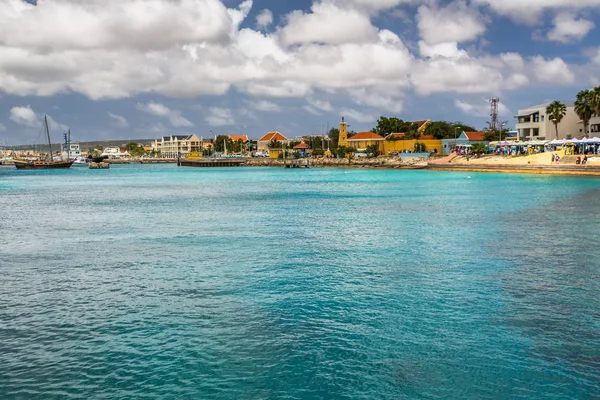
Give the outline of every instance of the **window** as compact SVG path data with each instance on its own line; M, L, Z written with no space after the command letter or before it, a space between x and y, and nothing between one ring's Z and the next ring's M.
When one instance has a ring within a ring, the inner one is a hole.
M534 115L533 113L533 122L537 123L538 121L539 123L539 113L535 113Z
M533 136L539 136L539 128L534 128L533 131Z
M541 117L541 121L544 122L545 117L543 114Z

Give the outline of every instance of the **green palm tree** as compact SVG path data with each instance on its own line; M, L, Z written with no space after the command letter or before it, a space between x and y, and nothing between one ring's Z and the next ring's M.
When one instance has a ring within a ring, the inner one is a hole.
M558 125L562 120L566 114L567 110L566 105L558 101L554 101L548 105L546 109L546 113L555 126L556 135L556 139L558 139Z
M591 118L595 113L594 104L594 95L592 90L583 90L578 93L576 98L575 105L575 112L583 122L584 128L584 136L587 136L588 132L588 128L589 122Z
M599 87L595 87L592 91L593 101L593 107L595 111L595 116L600 116L600 86L597 86Z

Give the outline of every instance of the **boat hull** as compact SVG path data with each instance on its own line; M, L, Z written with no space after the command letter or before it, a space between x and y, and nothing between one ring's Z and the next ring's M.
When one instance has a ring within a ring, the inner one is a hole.
M67 169L71 167L74 161L54 161L50 162L46 161L32 161L34 162L16 161L15 159L14 164L17 169L37 170L48 169Z

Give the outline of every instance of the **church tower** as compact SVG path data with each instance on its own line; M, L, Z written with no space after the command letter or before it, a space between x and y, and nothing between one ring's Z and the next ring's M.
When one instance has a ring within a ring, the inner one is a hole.
M340 121L338 146L342 146L349 147L347 133L347 124L344 119L344 117L342 117L342 121L341 122Z

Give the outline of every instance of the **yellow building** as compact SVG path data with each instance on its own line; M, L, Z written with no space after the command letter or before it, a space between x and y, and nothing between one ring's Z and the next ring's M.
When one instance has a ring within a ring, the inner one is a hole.
M370 146L377 145L380 150L380 152L383 147L383 143L385 142L385 138L375 133L371 132L360 132L351 137L346 139L350 147L358 151L362 151L366 150Z
M344 117L342 117L342 122L341 120L339 131L338 146L350 147L349 146L347 134L347 124L344 119Z
M387 156L397 152L414 152L417 143L425 147L425 152L442 154L443 146L441 140L436 139L432 136L423 134L432 121L424 120L412 122L418 126L417 130L420 134L419 139L415 140L406 138L404 133L393 133L385 137L385 138L373 132L361 132L349 138L348 139L347 124L343 117L339 129L339 138L338 145L355 149L358 151L364 151L369 146L377 144L381 155Z

